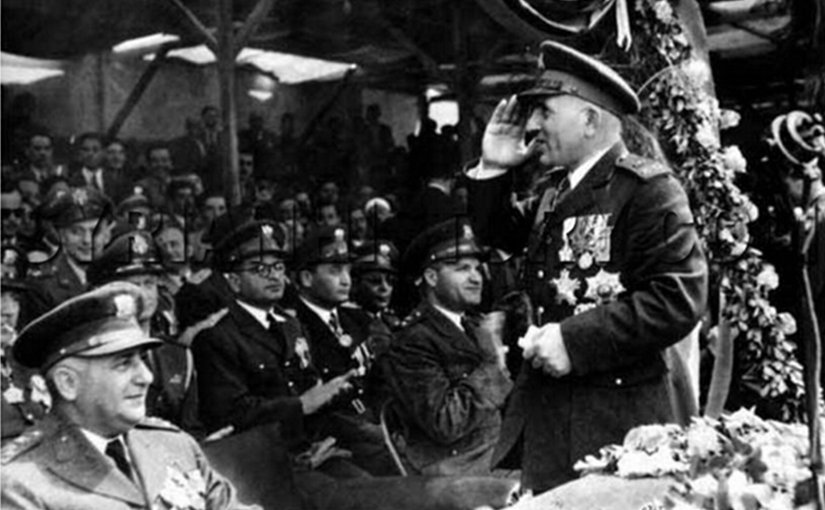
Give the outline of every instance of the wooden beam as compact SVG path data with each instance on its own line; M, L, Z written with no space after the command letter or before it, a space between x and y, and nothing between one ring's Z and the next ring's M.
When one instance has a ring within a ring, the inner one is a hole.
M167 0L184 15L184 17L194 29L202 38L207 47L217 56L218 52L218 43L215 37L212 33L185 4L183 4L181 0Z
M235 64L236 58L234 40L233 11L233 0L217 0L218 8L218 50L217 54L222 118L221 155L221 170L227 198L231 206L238 206L241 201L241 195L239 175L237 127L237 122L235 98Z
M142 97L166 58L167 53L174 45L162 45L155 55L155 57L144 71L135 85L130 92L126 100L119 110L107 131L107 136L111 138L116 137L123 125Z
M252 36L271 10L276 0L259 0L251 12L246 19L243 25L235 36L235 55L237 55L250 40Z

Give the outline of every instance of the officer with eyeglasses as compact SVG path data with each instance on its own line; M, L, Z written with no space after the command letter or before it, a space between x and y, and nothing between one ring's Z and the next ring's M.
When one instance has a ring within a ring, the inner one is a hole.
M313 365L308 342L299 322L278 305L287 286L283 231L273 222L248 219L232 229L215 244L216 269L222 273L233 295L227 314L211 328L205 330L196 337L192 345L199 382L200 416L209 432L231 425L238 432L263 424L278 422L283 436L297 453L314 441L312 424L336 395L350 390L349 378L354 374L345 374L322 383ZM220 223L231 225L232 217ZM333 449L328 452L334 456L338 450Z

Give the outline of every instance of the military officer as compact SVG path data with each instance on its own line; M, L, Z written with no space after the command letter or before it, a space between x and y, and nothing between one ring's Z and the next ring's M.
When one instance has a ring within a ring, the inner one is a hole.
M162 304L158 280L165 270L157 247L150 232L134 230L117 236L90 265L87 272L90 285L95 287L114 281L127 281L140 287L145 295L144 314L139 319L147 334L164 341L162 345L146 354L146 362L155 377L148 391L147 406L148 415L165 419L193 434L197 435L201 433L198 418L197 390L194 371L194 361L187 345L178 342L173 308Z
M132 284L117 281L64 302L26 327L14 345L14 356L25 366L39 369L46 374L54 403L53 412L2 450L2 484L0 498L3 508L83 509L180 508L228 509L241 507L235 500L234 488L211 468L199 446L192 438L167 422L146 418L145 398L153 377L140 356L145 350L159 344L159 340L147 336L138 323L144 304L143 292Z
M398 274L397 262L399 256L398 251L391 242L383 240L365 242L354 249L352 265L353 289L352 296L355 307L364 310L374 321L379 320L391 331L398 329L401 321L390 305Z
M49 308L81 293L88 288L86 273L87 266L109 241L111 228L114 224L111 220L112 207L108 199L98 191L90 188L71 188L67 189L57 189L46 201L40 211L41 216L54 227L59 241L58 253L49 263L37 268L37 277L33 283L37 291L45 297Z
M385 449L375 410L370 404L374 402L369 383L374 377L374 353L386 343L386 336L370 335L370 317L362 310L341 306L350 298L351 284L351 254L348 246L346 229L338 226L320 226L308 236L295 253L296 268L294 281L299 295L289 303L307 333L312 359L325 382L346 374L356 373L349 381L354 389L333 402L330 413L316 423L316 433L323 435L334 435L353 452L353 462L374 475L384 475L394 470L392 461Z
M310 347L298 321L278 306L286 285L283 242L283 233L274 222L247 220L229 230L215 246L216 270L221 271L233 294L228 314L213 327L203 331L192 345L200 378L199 384L202 401L201 415L208 429L212 430L228 425L243 430L262 423L280 421L285 438L296 440L303 439L304 417L314 414L329 403L339 393L348 390L347 376L333 379L326 384L319 384L319 377L312 363Z
M706 311L707 269L686 195L673 173L664 165L629 154L621 140L621 117L639 111L639 99L625 81L608 66L564 45L550 41L542 43L539 74L533 89L499 102L485 130L480 163L469 171L469 212L483 241L511 253L525 253L521 280L532 301L537 329L522 338L525 362L508 405L495 461L506 466L513 460L522 467L524 485L539 493L575 477L573 463L607 444L621 442L625 433L636 424L672 421L663 350L688 335ZM510 185L516 169L535 156L546 170L542 194L525 202L511 203ZM527 144L525 132L535 134Z
M482 475L490 473L493 451L499 437L502 408L512 385L500 347L491 336L478 331L478 317L472 310L480 304L483 284L480 259L485 255L466 220L456 218L431 227L415 238L405 254L406 266L417 270L422 301L410 317L385 356L380 359L406 430L406 458L417 473L437 475Z

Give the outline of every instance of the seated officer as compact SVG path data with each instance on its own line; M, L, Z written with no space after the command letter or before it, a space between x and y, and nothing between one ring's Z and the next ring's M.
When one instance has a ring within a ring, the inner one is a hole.
M274 222L248 220L230 231L216 246L216 268L222 272L234 296L227 314L214 327L204 330L192 344L199 376L200 415L209 431L232 425L239 432L258 425L274 422L280 423L282 435L296 452L308 447L307 438L323 440L326 436L316 437L309 419L318 415L337 395L350 389L348 381L352 374L345 374L322 384L311 360L309 345L298 321L278 306L286 284L282 232Z
M228 509L241 507L235 500L233 487L211 468L199 446L191 437L164 421L145 417L145 399L153 377L140 356L146 349L161 344L159 340L147 336L138 323L144 304L143 292L131 283L116 282L64 302L23 329L14 346L14 357L25 366L39 369L46 374L54 404L52 412L16 440L3 447L0 457L3 465L0 498L3 508L82 508L87 509L176 508Z
M406 459L415 471L432 475L485 474L490 472L492 455L500 432L502 407L512 386L499 346L487 332L479 330L479 319L471 310L480 303L482 289L481 258L483 254L468 224L457 218L432 226L414 239L405 255L405 265L416 271L423 300L411 315L381 362L396 402L396 409L406 429Z
M197 417L197 394L194 379L194 363L187 345L178 342L178 336L175 326L174 309L166 302L162 302L159 290L159 279L164 271L159 252L149 232L136 230L124 233L112 240L95 260L90 264L88 272L89 284L95 287L114 281L127 281L140 287L144 293L144 309L139 321L146 333L163 341L162 345L148 353L145 360L154 376L154 383L149 387L147 405L148 415L162 418L170 421L193 434L200 433Z
M41 216L55 228L59 242L59 251L52 261L38 270L34 286L39 293L43 295L49 308L83 292L88 288L86 273L87 266L109 240L109 230L112 224L108 218L111 211L111 205L106 197L99 192L88 188L57 189L43 205L40 211Z
M392 299L398 272L397 268L398 252L391 242L378 240L365 242L354 250L354 259L352 263L352 273L354 286L352 296L356 307L364 311L373 319L372 323L379 321L392 331L398 329L401 321L390 305Z

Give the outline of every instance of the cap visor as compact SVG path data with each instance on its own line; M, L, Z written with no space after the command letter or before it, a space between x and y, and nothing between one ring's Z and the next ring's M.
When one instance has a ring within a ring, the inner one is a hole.
M97 357L109 355L142 347L149 348L156 347L162 344L162 340L145 335L142 331L136 330L127 332L121 331L113 332L101 335L91 340L99 344L96 346L74 354L81 357Z

